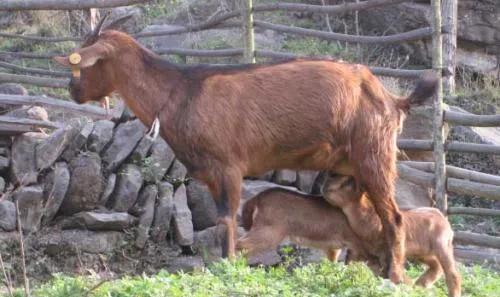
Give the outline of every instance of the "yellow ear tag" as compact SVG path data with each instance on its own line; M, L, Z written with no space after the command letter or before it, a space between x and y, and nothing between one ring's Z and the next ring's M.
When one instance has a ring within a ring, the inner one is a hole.
M81 55L77 53L72 53L68 58L70 65L71 63L71 68L73 77L79 78L80 76L80 69L78 65L81 61Z
M79 64L81 61L81 55L78 53L73 53L68 57L70 64L75 65Z

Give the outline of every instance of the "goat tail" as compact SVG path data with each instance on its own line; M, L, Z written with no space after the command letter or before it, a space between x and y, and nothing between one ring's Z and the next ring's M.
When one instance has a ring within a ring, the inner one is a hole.
M423 104L427 99L431 97L436 93L438 86L438 81L436 75L431 71L427 71L419 78L413 91L405 100L399 100L398 107L406 112L408 112L411 106Z
M250 230L253 224L253 221L254 215L257 210L258 203L259 201L259 197L254 197L245 203L242 210L242 224L245 230L248 231Z

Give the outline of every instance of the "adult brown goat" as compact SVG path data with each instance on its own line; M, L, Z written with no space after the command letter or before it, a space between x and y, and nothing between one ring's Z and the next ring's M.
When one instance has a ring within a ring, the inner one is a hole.
M220 223L227 225L226 252L230 257L235 255L236 215L240 200L242 178L248 175L257 175L272 169L286 168L293 169L326 170L354 176L367 191L383 223L389 251L387 257L391 280L398 282L402 279L404 256L400 214L394 199L394 183L396 175L396 137L405 113L411 105L421 102L433 94L436 86L435 78L422 79L408 98L401 98L389 93L367 67L328 60L296 60L266 65L217 66L195 65L177 65L169 62L143 47L127 34L112 30L100 32L99 25L97 31L84 42L83 46L68 57L55 57L56 61L72 68L74 74L70 84L71 96L79 103L100 100L114 91L118 92L131 110L148 127L158 118L160 123L160 133L192 176L206 183L216 201Z

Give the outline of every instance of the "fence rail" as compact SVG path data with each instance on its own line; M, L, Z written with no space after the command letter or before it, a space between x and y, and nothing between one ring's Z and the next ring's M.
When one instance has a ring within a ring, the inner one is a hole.
M59 77L71 77L71 72L67 71L54 71L43 69L35 68L23 67L13 64L1 61L0 62L0 68L2 68L12 70L15 72L29 73L34 74L47 75Z
M459 142L449 142L445 144L444 150L450 152L476 153L500 154L500 146L496 145L483 144L479 144ZM431 140L404 139L403 139L398 139L398 148L405 150L412 150L433 151L434 142Z
M454 193L466 195L472 195L494 200L500 200L500 186L455 178L447 178L447 190ZM397 168L400 177L404 179L419 185L430 188L433 188L435 183L435 174L426 172L403 164L398 164Z
M476 245L480 246L493 248L500 249L500 237L486 235L469 232L459 231L454 231L454 242L456 243L468 245Z
M500 126L500 115L482 115L468 114L459 112L451 111L444 111L444 120L450 124L467 126L484 127L496 127Z
M54 129L62 127L60 124L48 121L44 121L29 119L22 119L14 117L4 116L0 116L0 135L13 135L22 134L22 133L39 131L41 127L42 128L47 128Z
M148 2L151 0L108 0L104 1L100 0L2 0L0 3L0 10L71 10L95 8L106 8L124 6Z
M32 96L14 95L10 95L0 94L0 101L2 104L19 105L41 106L48 107L73 113L87 116L98 119L110 118L112 114L108 114L105 109L92 105L87 104L83 105L77 104L72 102L54 98L42 96Z
M500 216L500 210L492 209L479 208L463 207L449 207L448 212L448 214L453 215L468 215L487 216Z

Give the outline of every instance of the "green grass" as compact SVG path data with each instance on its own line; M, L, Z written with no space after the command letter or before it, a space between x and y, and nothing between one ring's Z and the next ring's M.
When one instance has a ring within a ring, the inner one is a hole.
M31 296L50 297L84 296L95 297L115 297L208 296L329 296L376 297L383 296L420 297L437 297L446 296L446 290L443 280L439 281L434 287L427 289L403 285L395 286L388 282L374 276L364 264L357 264L346 266L325 261L317 264L310 264L299 268L289 269L284 265L273 268L249 268L242 259L234 263L224 261L214 264L206 269L188 274L184 273L172 274L161 272L152 276L143 276L126 277L116 280L102 282L100 279L91 277L72 277L57 275L49 282L34 289ZM500 290L500 274L478 266L468 267L460 267L463 278L463 296L484 297L498 297ZM421 267L411 266L408 274L414 278L422 272ZM22 296L22 290L17 290L15 296Z

